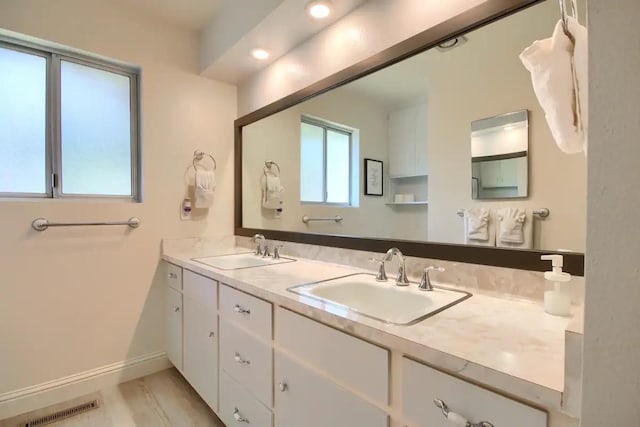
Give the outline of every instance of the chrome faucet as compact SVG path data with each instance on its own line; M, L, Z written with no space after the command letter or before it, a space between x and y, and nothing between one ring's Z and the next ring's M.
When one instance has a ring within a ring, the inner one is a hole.
M256 243L257 244L255 252L256 253L254 254L259 256L263 254L263 248L264 246L266 252L266 240L263 234L256 234L252 237L251 241Z
M396 280L396 286L408 286L409 282L406 274L405 263L405 259L401 251L397 248L392 248L387 251L383 261L391 261L395 255L398 257L400 263L398 272Z
M378 263L379 265L378 272L377 272L375 280L381 282L387 281L388 279L387 274L386 276L385 265L384 260L374 258L370 258L369 261L373 263Z
M429 276L429 272L434 270L440 272L446 271L443 267L430 266L424 269L423 272L420 284L419 283L418 289L425 291L433 291L433 287Z
M284 245L280 244L278 244L274 246L273 250L273 254L272 256L274 260L280 259L280 249L284 247Z

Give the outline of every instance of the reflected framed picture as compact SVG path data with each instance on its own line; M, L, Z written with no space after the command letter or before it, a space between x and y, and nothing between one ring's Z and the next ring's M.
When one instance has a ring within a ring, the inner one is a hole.
M364 194L371 196L383 196L383 162L378 160L364 158L364 171L365 181Z

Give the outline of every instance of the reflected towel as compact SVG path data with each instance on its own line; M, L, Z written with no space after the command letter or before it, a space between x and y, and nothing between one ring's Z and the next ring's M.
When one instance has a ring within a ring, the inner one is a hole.
M503 209L498 209L496 214L498 222L498 241L505 243L515 243L520 244L524 243L524 238L523 229L526 217L525 209L515 208L501 208Z
M262 187L263 197L262 204L265 209L280 209L283 204L283 199L284 188L281 184L280 177L270 172L266 172L263 176L262 181Z
M570 38L563 31L562 20L556 24L552 37L547 39L536 41L521 53L520 58L525 67L531 74L534 91L541 107L545 112L545 117L554 139L561 150L566 153L578 153L585 150L585 140L586 92L582 101L581 91L585 91L586 83L586 67L580 66L581 71L579 79L574 69L574 45ZM581 50L586 47L586 36L579 35ZM578 32L576 27L577 23L572 23L572 27ZM585 60L580 53L580 62ZM580 111L583 105L585 111Z
M465 216L466 228L465 232L468 240L473 240L485 242L489 240L489 218L490 216L489 209L483 208L474 208L465 210Z
M207 170L197 170L195 174L195 193L194 208L208 208L212 206L214 199L214 193L216 185L215 176L215 172Z

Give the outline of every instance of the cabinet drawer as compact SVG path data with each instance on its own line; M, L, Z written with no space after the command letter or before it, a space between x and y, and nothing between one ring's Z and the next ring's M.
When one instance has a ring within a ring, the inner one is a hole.
M223 422L227 427L240 426L272 427L273 423L273 417L271 411L253 397L240 385L224 372L221 372L220 381L220 410L218 414Z
M182 371L183 367L183 341L182 328L183 322L182 311L183 307L182 300L182 294L169 286L166 290L165 310L166 326L166 350L168 358L171 362L178 370Z
M273 399L272 374L272 351L271 346L248 334L228 321L221 319L220 324L220 360L221 368L235 380L244 386L255 396L267 406L272 406Z
M182 291L182 268L173 264L166 263L167 267L166 270L167 274L167 278L166 278L168 286L177 290Z
M321 370L352 388L358 390L384 405L388 404L389 396L389 354L387 350L328 327L284 309L278 307L277 315L276 342L282 347Z
M183 275L183 293L185 297L188 297L200 304L215 310L217 309L217 298L218 282L214 280L192 272L188 270L184 270Z
M272 305L269 303L247 294L224 285L220 285L220 315L233 321L238 325L256 334L264 340L271 340L272 336Z
M448 427L452 425L450 421L445 419L441 410L433 404L434 399L440 399L447 405L449 410L461 415L472 423L477 423L484 421L492 423L494 427L547 427L547 413L512 400L439 371L409 359L403 358L402 392L403 412L405 420L415 427Z
M303 366L284 354L278 351L275 357L276 388L275 405L276 426L281 427L379 427L388 427L388 415L382 410L340 387L327 378Z

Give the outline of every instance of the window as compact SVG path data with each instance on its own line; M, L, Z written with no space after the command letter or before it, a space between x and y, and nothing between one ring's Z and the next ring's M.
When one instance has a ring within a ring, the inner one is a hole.
M111 197L139 200L139 167L138 108L137 91L139 75L137 70L99 60L72 55L39 46L0 41L0 197Z
M303 117L301 125L301 202L312 203L346 205L352 205L352 148L353 131L320 120Z

